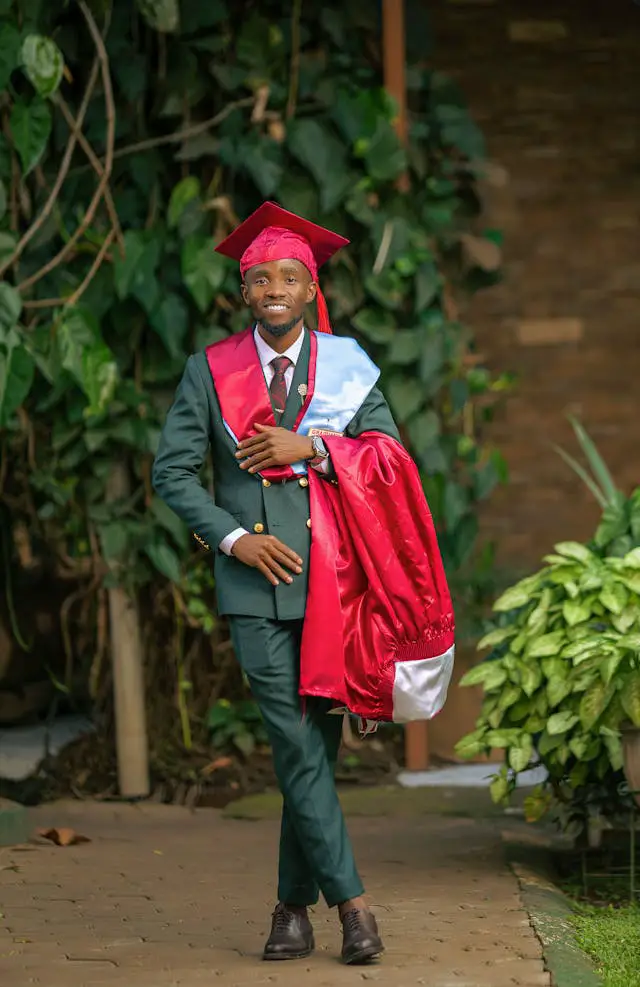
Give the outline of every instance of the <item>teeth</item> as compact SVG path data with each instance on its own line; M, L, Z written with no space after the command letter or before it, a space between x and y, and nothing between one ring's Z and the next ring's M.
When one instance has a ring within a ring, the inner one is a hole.
M274 311L278 312L287 310L287 307L283 305L270 305L266 307L270 311Z

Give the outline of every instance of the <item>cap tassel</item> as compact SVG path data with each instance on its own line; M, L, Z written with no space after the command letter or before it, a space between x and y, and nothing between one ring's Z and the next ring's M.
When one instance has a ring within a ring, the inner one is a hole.
M332 334L332 330L330 322L328 310L325 298L319 285L318 284L316 298L318 318L318 331L323 333Z

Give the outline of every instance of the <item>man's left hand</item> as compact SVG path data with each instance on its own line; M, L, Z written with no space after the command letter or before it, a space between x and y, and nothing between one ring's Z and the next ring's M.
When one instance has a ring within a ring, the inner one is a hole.
M267 426L254 424L257 434L239 443L236 458L244 461L239 464L243 470L253 473L266 468L277 466L291 465L302 460L313 458L314 451L311 439L281 427Z

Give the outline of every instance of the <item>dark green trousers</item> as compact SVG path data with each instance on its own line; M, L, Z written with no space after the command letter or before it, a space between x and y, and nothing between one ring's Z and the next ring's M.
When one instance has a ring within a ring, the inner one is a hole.
M280 849L278 899L288 904L300 906L316 904L321 891L329 907L364 893L335 787L334 774L341 736L342 716L328 714L330 701L309 698L304 713L298 691L302 620L281 621L249 616L230 616L230 624L234 648L263 717L272 747L274 765L283 800Z

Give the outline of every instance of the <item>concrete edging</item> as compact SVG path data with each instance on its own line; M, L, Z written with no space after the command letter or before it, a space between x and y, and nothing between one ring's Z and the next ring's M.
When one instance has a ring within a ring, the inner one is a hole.
M26 809L22 805L0 798L0 846L14 846L27 842L29 833L27 814Z
M595 970L590 959L577 944L571 917L574 912L570 900L556 885L535 871L515 861L510 861L510 865L518 881L523 904L530 917L533 928L542 946L546 968L550 973L553 987L602 987L603 981Z

